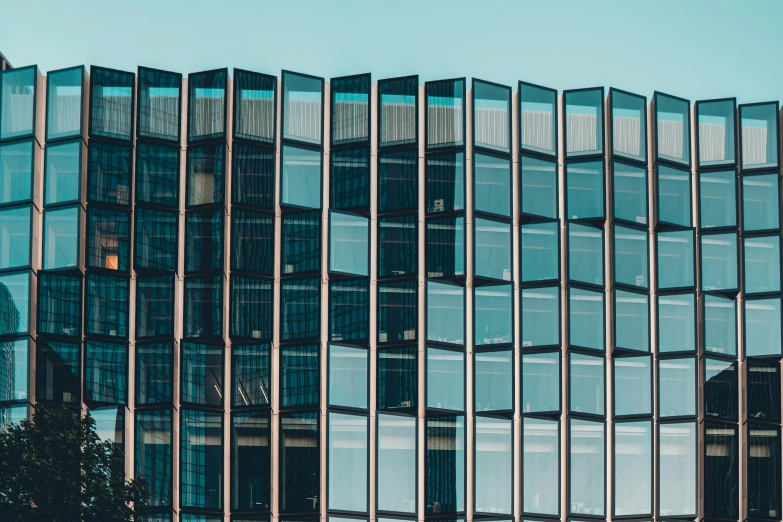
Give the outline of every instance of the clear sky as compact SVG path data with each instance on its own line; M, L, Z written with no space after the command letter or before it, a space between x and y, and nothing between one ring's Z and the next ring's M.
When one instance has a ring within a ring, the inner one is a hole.
M741 103L783 99L783 0L732 1L728 0L549 0L529 1L397 0L333 1L275 0L39 0L35 2L5 1L0 9L0 50L15 67L37 63L44 72L77 64L96 65L135 71L137 64L185 73L222 67L238 67L277 75L284 69L328 77L368 72L376 79L418 73L422 81L467 76L513 85L518 79L561 89L598 86L615 87L650 96L657 90L694 100L733 96Z

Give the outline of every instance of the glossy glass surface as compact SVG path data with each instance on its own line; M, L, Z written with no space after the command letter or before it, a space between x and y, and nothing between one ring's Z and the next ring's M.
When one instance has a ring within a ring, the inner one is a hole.
M85 75L84 67L79 66L72 68L49 72L47 76L47 100L46 141L81 135L84 109L84 102L82 98Z
M142 67L138 69L138 135L143 136L174 141L179 140L181 120L180 116L181 108L181 96L182 78L181 74Z
M511 160L483 154L474 153L474 210L509 217L511 216Z
M569 223L567 228L568 234L568 245L569 281L579 282L602 286L604 282L604 232L602 228Z
M294 407L317 406L319 402L320 391L319 348L317 344L295 346L282 346L280 352L280 389L281 394L280 407Z
M696 424L690 422L673 424L662 424L659 428L659 439L660 455L658 463L659 507L661 515L667 516L692 515L696 513L697 460L696 452L697 442Z
M701 275L702 289L706 291L713 290L730 290L739 288L738 273L738 239L736 233L725 233L727 234L701 235Z
M621 423L614 424L614 453L613 457L614 475L614 516L645 515L652 515L652 494L653 474L652 469L653 461L652 457L653 445L652 421L644 421Z
M0 136L2 140L27 136L32 136L35 132L36 100L36 93L39 76L37 66L9 70L0 75Z
M31 298L31 274L28 270L23 272L0 274L0 310L2 317L0 321L0 335L23 333L30 331L30 310ZM46 294L41 293L42 298Z
M513 290L512 285L505 284L478 287L474 288L474 346L512 343L513 326Z
M322 79L284 71L282 75L282 82L283 98L282 102L283 120L283 138L314 144L321 145L323 126L322 122L323 104L323 83Z
M319 509L318 496L320 486L319 445L319 430L318 413L280 414L280 447L279 466L280 508L281 512L311 512Z
M136 221L135 225L134 266L136 270L145 269L172 271L177 270L178 224L179 216L177 211L161 211L143 208L136 208L134 213Z
M330 212L330 260L329 271L364 276L369 275L369 219L361 216L336 212Z
M339 145L353 143L365 143L369 141L369 124L371 77L369 73L360 75L331 79L330 83L331 103L331 145Z
M369 501L368 496L368 471L369 467L368 458L368 434L369 426L368 417L361 415L350 415L333 412L328 412L328 471L327 475L328 485L328 509L347 511L365 512Z
M740 124L742 169L768 168L778 168L778 118L779 104L775 102L740 106L739 112Z
M699 208L700 224L702 228L725 227L732 227L737 225L736 174L734 170L705 172L698 174L700 203Z
M772 297L764 299L744 300L744 318L745 356L781 355L781 297Z
M658 316L658 352L683 352L696 350L696 318L695 299L694 294L688 294L657 296Z
M369 339L369 281L365 278L345 281L331 281L329 287L329 337L331 341L350 341L358 343L366 343Z
M304 272L320 271L321 241L321 212L297 212L299 213L286 214L282 216L281 245L281 274L289 274Z
M739 500L736 493L739 488L740 477L739 450L739 435L737 426L704 422L704 508L705 516L721 517L730 518L739 516Z
M557 155L557 92L549 89L528 84L519 83L520 139L520 148L551 155Z
M80 372L81 368L79 344L70 342L52 341L41 341L36 344L36 400L64 404L78 404L81 400L81 387Z
M280 299L280 338L284 341L302 339L310 339L317 338L320 333L320 279L309 279L290 280L281 282Z
M378 81L378 102L380 106L378 129L380 146L411 144L416 142L416 137L418 116L417 112L418 80L417 76L404 77Z
M588 89L590 90L568 91L563 94L563 102L565 109L566 156L570 158L584 155L599 154L603 152L603 89Z
M31 258L32 206L24 206L7 209L0 209L0 269L5 269L19 267L26 267L31 265Z
M180 460L181 506L186 507L221 510L223 501L223 447L222 415L218 413L210 413L183 409L181 413Z
M43 268L48 269L76 267L79 263L79 221L81 216L80 207L76 206L49 210L44 211L44 223Z
M275 218L271 213L242 210L232 207L231 266L232 270L247 271L267 275L274 275L274 248Z
M529 282L553 280L559 279L559 252L560 248L559 239L559 223L555 222L547 223L533 223L520 226L520 264L521 278L523 282Z
M511 88L474 79L473 84L473 123L474 145L502 152L510 152L511 133Z
M657 260L657 283L658 289L695 288L694 251L695 234L691 229L683 231L666 231L656 232Z
M38 333L76 337L81 336L82 310L81 302L82 286L82 280L80 276L63 275L52 273L40 273L38 277Z
M742 226L744 231L774 230L780 228L780 179L777 173L772 174L762 174L754 176L742 176Z
M691 356L682 358L658 360L658 411L659 417L673 417L696 416L696 362Z
M172 502L173 453L172 432L172 410L164 409L162 410L140 410L136 412L135 425L135 466L136 476L142 476L146 478L150 492L149 502L151 506L171 506Z
M520 212L524 214L554 219L558 217L559 200L558 189L558 174L556 162L543 160L522 155L519 159L520 185Z
M509 515L513 514L513 457L513 420L484 417L475 417L475 476L483 478L474 482L475 494L474 492L475 511L481 513L502 514Z
M549 420L533 418L522 418L523 429L522 440L522 508L525 513L531 513L557 516L560 511L560 463L559 422L555 420Z
M173 375L174 371L173 364L173 346L170 341L151 344L136 344L136 362L135 366L136 384L136 404L141 405L163 403L170 403L173 399Z
M196 338L201 337L220 337L222 329L223 308L222 304L223 294L223 277L219 275L192 278L185 280L184 319L184 336Z
M377 409L390 411L415 408L418 401L418 390L419 382L418 375L417 354L418 348L414 346L405 348L393 349L379 349L377 364Z
M427 340L464 345L464 295L465 289L459 286L427 281L427 308L426 313L427 323Z
M712 358L704 357L704 401L705 417L712 418L718 418L737 421L738 415L738 363Z
M92 66L90 72L90 135L130 141L133 134L133 121L135 74L132 73Z
M475 240L474 251L474 272L476 276L508 281L512 280L511 271L511 247L512 243L511 232L511 224L486 219L474 218L474 236Z
M119 205L128 205L130 201L130 189L132 158L132 152L131 147L127 146L105 143L96 140L89 146L88 173L88 184L87 199L91 202L100 202Z
M779 489L781 474L781 457L780 428L759 424L749 423L748 428L748 449L747 472L748 480L747 485L749 493L747 507L749 516L768 517L776 517L781 507L781 494Z
M434 155L428 155L426 159L425 179L426 213L432 213L456 211L465 209L465 164L463 152L457 152Z
M590 356L573 352L569 356L570 412L598 415L605 415L605 383L604 358L600 356Z
M546 288L526 289L520 290L521 300L521 343L522 348L541 346L560 346L560 287L544 287Z
M137 202L144 202L179 209L179 198L180 152L178 148L162 145L156 145L140 142L137 146L136 167L136 190L135 197Z
M569 288L569 345L604 351L604 297L602 292L592 291L575 288Z
M735 139L735 116L736 102L732 99L699 102L696 107L698 122L698 139L699 167L729 164L736 162Z
M418 285L416 281L403 281L399 282L384 282L378 283L378 301L377 305L378 331L378 343L400 343L417 339L418 321Z
M569 448L570 480L569 484L570 490L569 506L571 514L582 514L605 515L605 426L603 422L598 422L574 419L570 419L569 424L570 435Z
M461 79L432 82L428 82L425 87L426 93L426 148L461 146L465 144L465 80Z
M4 204L9 203L28 200L32 199L33 181L33 141L23 141L4 144L0 144L0 203Z
M649 312L649 298L647 294L638 294L618 289L614 290L614 318L615 348L646 352L650 351Z
M269 509L271 492L271 462L270 441L271 437L270 414L266 412L255 412L251 413L236 413L232 415L231 423L231 506L233 510L262 510Z
M269 148L239 143L234 143L232 153L233 158L232 177L232 202L236 204L248 205L273 211L275 202L275 176L276 160L274 150Z
M192 74L188 75L188 141L224 137L226 130L226 93L228 77L228 71L223 69Z
M322 175L321 168L322 154L317 151L291 146L284 146L281 158L281 192L281 204L310 208L321 208Z
M93 341L86 341L85 346L85 375L84 384L85 402L123 405L127 403L128 375L128 344Z
M704 294L704 351L709 352L736 356L737 352L737 300L706 294ZM746 326L746 333L749 327Z
M377 417L377 446L378 450L377 459L377 510L401 513L415 513L417 496L416 485L417 442L416 419L407 417L388 415L379 413Z
M690 103L686 100L675 98L662 93L655 93L654 99L657 125L656 131L657 157L663 159L688 165L690 161L690 149L691 145L690 134Z
M330 344L328 349L329 357L328 365L329 369L329 405L364 409L368 408L368 390L369 386L368 375L369 364L368 359L368 351L364 348L353 347Z
M225 202L226 154L225 144L200 147L188 147L187 176L187 206L193 206L214 203Z
M474 363L474 404L476 412L507 411L512 411L514 406L513 397L513 354L511 350L476 353Z
M424 477L425 501L425 508L427 513L456 513L465 511L465 465L465 416L450 416L452 417L430 418L426 419L425 446L425 466L430 472Z
M744 294L779 292L781 288L780 279L781 275L780 262L780 250L781 240L779 235L772 236L743 238L743 268L744 272L743 279Z
M121 271L128 271L130 262L130 216L128 212L118 211L100 207L90 207L87 214L87 245L86 262L88 267L102 268Z
M648 249L648 233L646 229L641 230L615 225L613 229L614 237L614 282L644 289L649 287L648 276L649 272L648 267L649 254Z
M232 344L232 380L233 384L232 407L255 406L271 405L271 348L269 343L254 343L252 344Z
M691 193L692 189L691 180L692 175L690 171L660 164L656 167L657 185L657 199L658 221L675 225L690 227L692 222L691 201Z
M276 122L276 100L277 78L269 75L256 73L239 69L234 69L234 137L270 143L274 142Z
M613 359L614 369L614 381L613 385L614 395L614 416L635 415L652 415L652 379L651 360L649 356L636 356L634 357L617 357Z
M181 348L181 381L180 400L184 403L212 406L219 406L223 405L224 388L223 365L224 351L222 346L188 342L183 342Z
M435 348L430 346L426 350L426 370L427 408L433 408L441 410L450 410L463 411L465 407L465 357L463 353L454 351Z
M780 375L780 366L777 360L748 359L746 365L747 415L750 420L754 420L770 422L779 422L781 418L781 401L779 400L781 388Z
M647 172L645 168L631 166L618 162L612 162L613 186L613 204L614 218L644 225L648 224L647 213ZM615 141L619 137L615 136Z
M0 351L5 359L7 368L0 376L0 401L4 402L23 401L27 401L29 394L29 370L32 362L30 359L30 342L26 339L19 339L17 340L10 340L0 343Z
M366 147L356 149L342 150L335 150L330 153L331 160L330 185L330 208L337 210L360 209L369 211L370 203L370 149Z
M626 157L641 161L646 161L647 140L646 135L647 126L646 115L647 111L646 98L612 89L610 92L612 121L613 155Z
M394 152L384 152L379 154L377 172L378 182L378 212L390 212L400 210L416 210L418 206L418 158L415 150Z
M239 337L272 340L274 302L273 291L273 280L267 279L240 276L232 273L231 280L230 336Z
M605 214L604 207L604 167L601 161L573 163L566 166L566 219L574 219L603 218Z
M74 201L78 201L81 197L82 165L83 142L79 141L71 141L46 147L45 158L45 180L44 205Z
M555 412L560 410L560 361L561 357L559 352L535 354L521 354L521 375L522 381L521 388L522 392L521 405L523 414L530 413Z
M465 217L460 217L428 219L426 223L426 251L425 256L426 260L428 277L456 277L465 275Z
M378 240L379 248L378 277L410 275L415 273L418 265L417 245L418 227L416 215L402 215L404 216L384 217L378 217Z

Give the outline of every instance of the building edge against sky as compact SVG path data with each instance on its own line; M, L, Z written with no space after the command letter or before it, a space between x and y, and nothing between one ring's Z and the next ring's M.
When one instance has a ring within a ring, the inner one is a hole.
M563 91L520 82L515 87L462 78L420 83L417 76L376 80L368 74L325 79L288 71L276 76L241 70L216 69L188 75L141 67L135 72L79 66L43 74L34 66L13 69L0 54L0 418L4 424L28 417L32 403L62 403L95 416L101 435L125 447L127 473L148 477L155 520L475 520L781 520L781 248L779 102L737 104L735 98L692 102L658 92L649 97L601 87Z

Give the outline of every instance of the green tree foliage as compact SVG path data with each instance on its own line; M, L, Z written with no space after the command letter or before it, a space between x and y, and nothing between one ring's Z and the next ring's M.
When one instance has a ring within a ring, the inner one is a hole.
M148 496L147 486L142 478L126 482L124 470L124 458L121 449L110 441L101 441L96 432L94 419L89 416L83 417L62 406L37 405L32 422L25 421L17 425L11 425L0 437L0 520L8 522L145 522L149 519L141 513L134 516L134 511L145 507Z

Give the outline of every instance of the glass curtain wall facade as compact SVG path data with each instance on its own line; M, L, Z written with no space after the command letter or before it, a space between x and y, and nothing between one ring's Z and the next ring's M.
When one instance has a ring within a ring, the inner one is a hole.
M512 87L464 77L420 83L417 75L376 81L368 74L324 79L285 70L279 77L235 68L183 74L142 67L135 72L80 66L42 74L35 66L12 69L2 60L0 75L0 373L0 428L29 417L36 403L60 403L95 416L100 434L125 449L127 473L150 480L150 512L163 521L547 520L781 520L781 228L778 102L737 105L733 98L695 102L658 92L647 97L603 87L563 91L524 82Z

